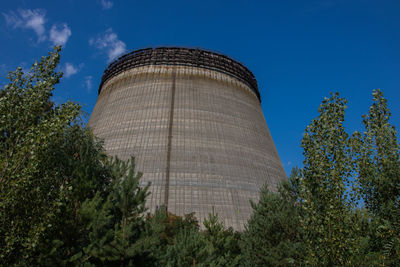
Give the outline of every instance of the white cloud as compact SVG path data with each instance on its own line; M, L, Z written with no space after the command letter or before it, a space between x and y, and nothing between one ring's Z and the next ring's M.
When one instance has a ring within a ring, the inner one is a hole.
M92 81L93 77L91 76L86 76L84 80L84 84L88 92L90 92L92 88L93 85Z
M102 6L102 7L104 10L109 9L113 7L113 3L112 1L102 0L100 2Z
M45 16L45 10L39 9L33 9L35 10L27 9L21 9L16 13L12 11L6 13L2 13L6 21L7 25L11 26L14 28L21 28L30 29L34 30L38 38L39 42L46 40L45 31L45 27L44 25L46 21Z
M77 67L75 66L71 63L67 62L62 70L64 74L64 77L68 78L69 77L70 77L78 72L82 66L83 65L81 65Z
M64 23L59 27L55 25L53 25L50 31L50 39L53 43L55 45L60 45L64 46L68 40L68 39L71 35L72 34L70 29L66 23Z
M122 54L126 52L126 44L120 40L118 38L117 34L113 32L114 31L110 28L105 31L105 32L101 34L97 37L96 38L92 38L89 40L89 44L94 46L98 49L105 52L106 53L108 57L108 61L111 61L116 58Z

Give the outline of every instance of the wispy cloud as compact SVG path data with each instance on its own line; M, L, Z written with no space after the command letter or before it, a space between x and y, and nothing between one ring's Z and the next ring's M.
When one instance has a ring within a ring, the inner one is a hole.
M46 15L46 11L43 9L18 9L17 12L13 11L10 11L6 13L2 13L6 21L7 25L13 28L31 29L35 32L38 38L38 43L48 39L55 45L65 45L72 33L71 30L66 23L64 23L58 26L54 24L51 28L49 33L46 33L45 23L47 22Z
M106 31L95 38L91 38L89 41L89 44L94 46L98 49L106 53L108 57L108 61L111 61L116 58L122 54L126 52L126 44L120 40L118 38L117 34L113 32L114 31L110 28L106 30Z
M84 85L88 92L90 92L93 86L93 81L92 83L93 77L91 76L86 76L84 80Z
M52 41L54 45L60 45L64 46L68 40L72 33L66 22L59 27L57 25L53 25L50 31L50 41Z
M62 69L63 73L64 73L64 77L68 78L77 73L83 66L83 64L78 65L80 66L75 66L71 63L67 62Z
M100 0L100 2L102 6L102 7L104 10L109 9L113 7L113 3L112 1L104 0Z
M20 9L16 12L11 11L7 13L2 13L6 21L7 25L11 26L14 28L19 28L30 29L34 31L38 37L39 42L46 40L45 29L44 25L46 21L45 16L45 10L39 9Z

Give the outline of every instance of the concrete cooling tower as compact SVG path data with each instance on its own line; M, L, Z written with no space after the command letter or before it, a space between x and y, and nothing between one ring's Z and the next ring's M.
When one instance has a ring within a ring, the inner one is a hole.
M143 172L142 184L151 182L150 195L147 200L148 209L153 212L159 207L166 206L169 211L178 215L194 212L201 223L214 208L221 221L237 230L242 230L253 212L249 200L257 201L260 189L266 182L273 191L286 176L263 115L257 83L252 73L241 64L223 55L208 51L197 49L162 47L139 50L125 55L114 62L105 70L99 89L97 102L92 113L88 124L96 136L104 140L107 153L125 159L135 155L137 170Z

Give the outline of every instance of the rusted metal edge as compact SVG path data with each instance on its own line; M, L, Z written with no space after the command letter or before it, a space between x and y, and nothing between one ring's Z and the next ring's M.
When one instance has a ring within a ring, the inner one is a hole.
M165 65L188 66L202 68L212 70L229 75L247 84L251 90L255 93L260 102L261 102L260 94L258 88L257 82L252 72L242 64L224 55L201 49L173 47L160 47L158 48L150 48L138 50L128 53L120 57L109 65L107 69L104 71L98 92L100 94L102 87L104 83L122 72L138 67L150 65Z

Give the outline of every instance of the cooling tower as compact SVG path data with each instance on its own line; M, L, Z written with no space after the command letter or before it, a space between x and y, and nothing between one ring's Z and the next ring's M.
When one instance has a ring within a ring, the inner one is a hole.
M152 213L160 206L166 206L169 211L178 215L194 212L201 223L214 208L221 221L237 230L242 230L252 212L249 200L257 201L260 189L266 182L273 191L286 176L263 115L260 102L260 96L254 75L243 65L223 55L208 51L196 49L163 47L139 50L125 55L109 65L104 73L99 89L97 102L90 117L89 124L95 135L104 140L107 153L125 159L135 156L137 169L143 173L142 183L151 182L150 193L146 204Z

